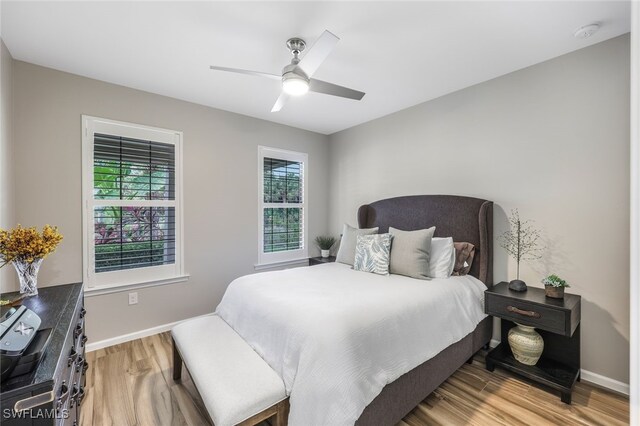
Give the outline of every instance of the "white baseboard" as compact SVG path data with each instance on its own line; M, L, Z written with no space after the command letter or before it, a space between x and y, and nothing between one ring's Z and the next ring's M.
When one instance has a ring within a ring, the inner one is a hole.
M630 388L629 384L621 382L611 378L595 373L591 372L587 370L581 369L581 380L597 385L628 396L630 392Z
M165 332L171 330L176 325L184 321L214 314L210 313L166 324L161 325L138 331L95 342L87 342L86 351L90 352L112 346L134 340Z
M583 369L581 369L580 376L581 380L594 384L599 386L628 396L629 394L630 388L629 384L621 382L611 378ZM494 348L501 342L491 338L490 345L491 348Z

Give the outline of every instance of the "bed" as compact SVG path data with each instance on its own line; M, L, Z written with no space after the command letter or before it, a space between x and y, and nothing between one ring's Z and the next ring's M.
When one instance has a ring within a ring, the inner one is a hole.
M251 275L237 279L229 287L216 311L283 379L291 401L290 424L395 424L491 339L491 320L482 313L482 300L485 289L491 285L492 261L492 205L490 201L467 197L434 195L392 198L361 206L357 214L360 228L379 227L381 232L387 232L389 226L407 230L421 229L436 225L436 236L452 236L455 240L475 244L476 254L468 277L453 277L448 280L423 281L397 275L383 276L354 271L345 265L333 264Z
M471 197L444 195L422 195L391 198L361 206L358 211L358 224L360 228L380 227L379 232L385 232L389 226L407 230L421 229L436 226L435 237L453 236L454 241L465 241L474 244L476 248L476 254L469 274L479 279L490 289L493 284L493 202ZM480 349L490 342L493 330L492 317L487 317L470 333L460 341L445 349L436 356L407 373L385 387L379 395L366 407L356 424L361 425L392 425L400 420L423 400Z

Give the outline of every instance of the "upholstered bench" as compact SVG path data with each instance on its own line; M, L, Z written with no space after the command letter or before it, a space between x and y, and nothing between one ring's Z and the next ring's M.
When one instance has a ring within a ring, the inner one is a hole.
M173 343L173 380L181 379L182 363L184 362L211 418L215 426L230 426L238 424L245 426L254 425L264 420L272 418L274 425L283 426L287 424L288 402L283 381L276 373L229 325L215 314L186 321L174 327L172 331Z

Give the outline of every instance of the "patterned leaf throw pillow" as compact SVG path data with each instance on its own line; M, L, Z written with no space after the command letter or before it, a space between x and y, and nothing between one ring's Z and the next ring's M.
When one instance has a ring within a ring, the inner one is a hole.
M385 234L363 235L358 235L357 238L354 264L353 266L354 270L374 273L382 275L389 275L389 267L391 240L391 234Z

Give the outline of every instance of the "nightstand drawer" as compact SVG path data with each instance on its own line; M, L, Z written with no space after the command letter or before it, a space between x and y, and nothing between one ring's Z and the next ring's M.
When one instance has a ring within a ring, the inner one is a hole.
M566 324L571 322L567 316L570 312L521 300L493 295L488 295L485 299L485 311L487 314L506 319L526 325L561 334L565 334Z

